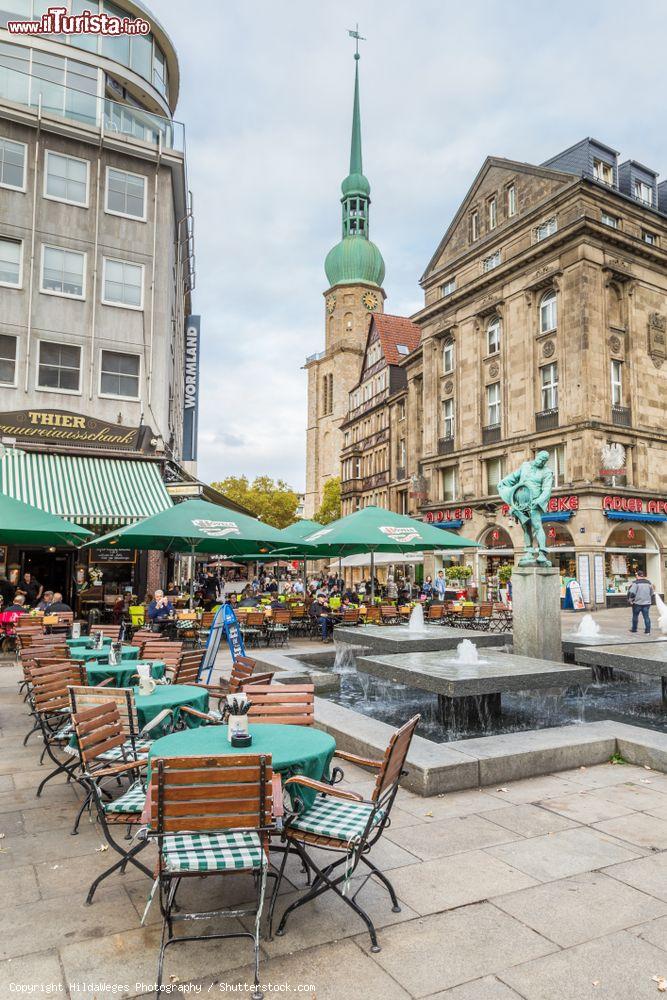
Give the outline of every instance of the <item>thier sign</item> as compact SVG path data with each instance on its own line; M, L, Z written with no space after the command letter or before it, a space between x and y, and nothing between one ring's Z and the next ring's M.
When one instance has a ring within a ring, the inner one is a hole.
M68 411L55 409L31 409L0 413L0 437L14 437L18 443L46 443L67 445L75 448L125 451L148 450L147 444L153 436L149 427L130 427L104 421Z
M183 461L196 461L197 456L199 374L200 336L200 316L191 315L187 319L185 332L184 351L184 405L183 428Z

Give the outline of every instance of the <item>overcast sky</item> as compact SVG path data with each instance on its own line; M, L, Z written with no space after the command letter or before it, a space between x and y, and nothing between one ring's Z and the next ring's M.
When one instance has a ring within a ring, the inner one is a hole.
M304 488L306 399L305 357L324 347L324 255L340 237L340 182L347 173L353 85L353 44L346 31L358 21L362 35L361 88L364 171L372 184L371 235L386 259L386 312L409 315L421 306L419 277L487 154L537 163L591 134L631 157L667 174L663 63L667 8L663 2L567 2L411 0L207 0L147 0L174 40L180 58L181 86L177 117L186 124L191 188L194 194L197 268L196 310L202 314L202 363L199 460L200 477L207 481L238 474L279 476L299 490Z

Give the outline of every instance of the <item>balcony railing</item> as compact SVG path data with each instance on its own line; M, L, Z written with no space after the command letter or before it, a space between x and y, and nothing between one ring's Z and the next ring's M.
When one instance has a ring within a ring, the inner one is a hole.
M438 455L442 456L450 454L455 450L454 437L450 436L448 437L440 438L438 441Z
M484 445L499 442L501 438L501 423L495 423L482 428L482 441Z
M406 466L400 466L396 468L396 477L397 481L403 481L406 477Z
M536 431L546 431L558 428L559 424L559 412L558 408L552 408L541 411L535 413Z
M182 124L133 106L120 103L7 67L0 66L0 101L6 102L41 111L41 116L59 118L90 127L110 135L124 137L179 152L185 152L185 132Z
M621 427L631 427L631 412L629 407L617 405L612 405L612 421L613 425Z

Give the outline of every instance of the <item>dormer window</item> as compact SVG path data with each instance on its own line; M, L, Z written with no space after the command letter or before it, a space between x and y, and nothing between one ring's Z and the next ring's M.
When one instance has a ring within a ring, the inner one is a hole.
M593 166L593 171L594 179L613 187L614 179L614 173L612 165L600 159L594 159Z
M399 355L407 356L409 353L409 349L407 345L401 344L397 344L397 351Z
M650 184L639 180L635 180L634 185L634 198L648 206L653 206L653 190Z

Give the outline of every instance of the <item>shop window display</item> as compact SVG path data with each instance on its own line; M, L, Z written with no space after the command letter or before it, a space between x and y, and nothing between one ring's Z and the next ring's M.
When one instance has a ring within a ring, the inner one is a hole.
M645 529L633 524L623 524L613 530L607 541L605 557L606 590L608 595L625 595L629 587L634 580L638 570L650 576L653 549L657 553L655 542Z

